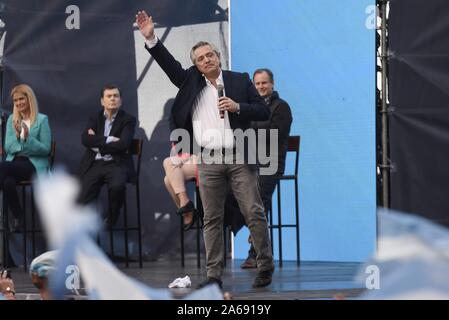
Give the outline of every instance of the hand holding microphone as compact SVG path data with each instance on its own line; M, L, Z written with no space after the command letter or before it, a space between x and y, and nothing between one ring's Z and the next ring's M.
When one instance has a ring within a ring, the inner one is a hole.
M220 118L224 119L225 114L225 110L233 113L236 112L240 111L240 109L239 104L235 102L231 99L225 96L224 93L224 89L223 85L219 84L217 86L218 99L218 103Z
M223 97L224 97L224 88L222 84L218 84L217 86L217 90L218 94L219 103L220 105L220 98ZM219 110L220 118L223 119L224 119L224 113L225 111L221 109Z

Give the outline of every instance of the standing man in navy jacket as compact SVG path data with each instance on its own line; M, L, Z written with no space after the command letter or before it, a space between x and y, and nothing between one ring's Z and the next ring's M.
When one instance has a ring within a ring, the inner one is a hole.
M140 30L146 41L145 47L171 80L179 89L172 108L171 120L173 127L186 129L192 139L204 150L210 150L209 155L215 157L224 155L221 162L211 164L204 161L199 164L200 192L204 209L204 238L206 250L206 261L207 279L202 285L215 283L222 287L221 279L223 270L223 223L227 184L229 183L236 198L249 228L257 256L258 273L253 283L253 287L264 287L271 283L274 266L264 208L258 189L256 166L235 159L245 159L244 150L236 142L234 130L239 129L245 130L250 128L250 122L268 120L270 111L258 93L247 74L221 70L219 51L209 42L198 42L191 50L190 57L194 65L185 70L156 37L152 18L144 11L140 11L136 16L136 21ZM224 91L224 96L220 97L220 91ZM213 133L212 136L207 136L206 132Z

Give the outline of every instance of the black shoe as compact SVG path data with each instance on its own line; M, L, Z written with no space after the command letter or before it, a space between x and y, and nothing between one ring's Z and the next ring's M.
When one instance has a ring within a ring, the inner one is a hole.
M198 217L197 215L197 211L194 209L192 212L192 218L191 222L187 224L183 224L183 228L185 232L186 231L192 228L196 221Z
M198 285L197 289L200 289L205 287L209 285L216 284L218 285L221 290L222 288L222 281L220 279L212 278L206 278L208 279L204 281Z
M268 286L272 282L272 278L273 270L266 270L268 271L264 271L258 272L258 273L253 283L253 287L255 288L259 288Z
M189 201L186 205L182 207L177 210L177 214L181 215L181 216L185 214L186 213L191 212L195 210L195 207L192 201L190 199Z
M192 228L192 227L196 221L197 217L197 214L193 202L189 200L189 201L186 205L182 207L177 210L177 214L182 216L187 213L191 212L193 216L191 222L187 224L183 224L183 229L186 231Z

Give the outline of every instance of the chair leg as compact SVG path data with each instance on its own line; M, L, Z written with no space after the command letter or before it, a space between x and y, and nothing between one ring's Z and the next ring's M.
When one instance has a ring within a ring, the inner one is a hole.
M281 211L281 196L280 185L280 181L278 181L277 188L278 186L277 194L278 200L277 198L278 206L278 231L279 259L279 266L281 267L283 266L282 247L282 230Z
M25 186L22 186L22 191L23 211L23 237L23 257L24 271L27 271L27 231L26 216L27 218L26 211L26 191Z
M111 259L114 260L114 245L112 221L112 212L109 199L111 199L110 193L108 191L108 208L110 221L109 225L109 229L110 245Z
M126 267L129 267L129 261L128 242L128 234L127 215L127 204L126 195L125 193L124 206L124 213L123 211L124 217L124 239L125 257L125 263Z
M4 266L8 266L9 262L9 222L8 209L5 201L5 197L3 197L2 207L3 211L3 242L3 260Z
M184 236L183 219L182 215L180 218L180 236L181 254L181 266L184 267L185 267L185 259Z
M196 247L197 255L197 268L201 268L201 261L200 242L200 235L201 229L199 220L198 218L197 223L196 237L196 241L197 249Z
M138 241L139 261L139 267L142 268L143 266L142 259L142 243L141 224L140 197L140 193L139 182L137 182L136 185L136 189L137 209L137 223Z
M33 258L36 257L36 253L35 236L35 229L36 231L35 224L35 214L34 195L33 189L32 185L30 190L31 204L31 233L32 239L31 237L32 245L32 256Z
M272 202L270 199L270 207L268 211L269 221L270 238L272 254L274 254L273 243L273 215L272 206Z
M299 202L298 188L298 182L296 178L295 181L295 206L296 212L295 210L296 216L296 236L297 262L298 267L300 264L300 247L299 228Z

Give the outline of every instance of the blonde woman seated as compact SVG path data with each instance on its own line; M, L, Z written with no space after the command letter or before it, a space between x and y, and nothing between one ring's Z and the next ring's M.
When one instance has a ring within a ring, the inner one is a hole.
M49 156L51 149L51 132L47 116L38 112L38 104L33 90L24 83L13 88L11 92L11 97L13 101L13 114L9 116L6 127L5 142L6 161L0 163L0 189L4 191L5 199L15 218L12 228L15 231L23 226L23 212L19 200L16 188L18 182L25 180L29 180L36 174L46 173L49 168Z
M184 153L179 155L175 154L163 160L163 165L165 172L164 182L166 187L178 208L177 213L183 216L183 222L184 230L190 229L196 221L196 214L194 204L189 198L186 191L185 182L197 178L197 157L194 155Z

